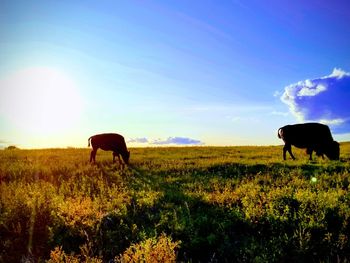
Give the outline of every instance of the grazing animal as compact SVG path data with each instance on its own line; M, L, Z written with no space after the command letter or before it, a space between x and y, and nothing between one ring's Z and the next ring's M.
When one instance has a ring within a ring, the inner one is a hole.
M92 136L88 139L88 146L92 145L92 150L90 156L90 162L95 162L96 153L99 148L106 151L113 151L113 162L115 162L115 157L117 156L119 160L119 163L122 164L120 157L121 154L123 160L124 160L125 164L129 164L130 151L127 150L127 147L123 136L113 133L106 133L104 134L99 134Z
M286 160L286 152L288 151L293 160L296 159L292 153L291 146L293 145L299 148L306 148L306 153L309 154L309 160L312 160L312 152L315 151L317 156L322 156L322 158L324 153L330 160L338 160L340 151L339 148L339 143L333 140L329 127L326 125L318 123L305 123L303 124L287 125L278 129L278 137L282 139L285 144L283 148L283 159Z

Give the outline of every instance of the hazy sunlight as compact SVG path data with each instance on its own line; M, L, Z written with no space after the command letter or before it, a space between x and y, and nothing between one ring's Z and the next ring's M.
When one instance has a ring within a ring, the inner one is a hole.
M74 81L64 73L55 69L44 67L34 67L19 71L8 76L0 81L1 86L6 90L2 105L0 106L0 110L6 118L19 128L32 133L48 135L68 130L79 120L82 109L82 101Z

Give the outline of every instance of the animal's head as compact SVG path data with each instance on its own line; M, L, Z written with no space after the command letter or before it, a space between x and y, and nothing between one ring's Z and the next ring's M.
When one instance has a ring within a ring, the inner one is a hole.
M125 154L122 154L122 157L125 163L128 164L129 164L130 152L131 151L126 151Z
M339 142L333 141L328 146L325 152L326 156L331 160L339 160L340 152Z

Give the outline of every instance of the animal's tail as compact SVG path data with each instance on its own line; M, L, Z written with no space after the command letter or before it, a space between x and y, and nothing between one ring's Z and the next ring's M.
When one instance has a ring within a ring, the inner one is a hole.
M90 147L90 142L92 137L91 136L88 140L88 147Z

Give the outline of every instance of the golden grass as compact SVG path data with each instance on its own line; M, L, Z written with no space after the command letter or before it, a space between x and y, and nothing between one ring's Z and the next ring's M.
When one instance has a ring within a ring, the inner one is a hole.
M125 262L139 259L147 262L146 258L158 256L164 261L230 261L233 257L239 261L269 261L300 260L311 258L321 261L344 260L350 256L349 234L350 224L349 166L350 154L350 143L341 143L341 161L331 161L315 157L311 163L303 150L292 148L297 160L282 161L282 146L210 147L183 147L131 148L130 165L123 171L118 164L113 164L111 152L99 151L96 158L97 164L92 166L89 162L89 149L0 150L0 262L13 262L23 260L59 262L101 262L113 259Z

